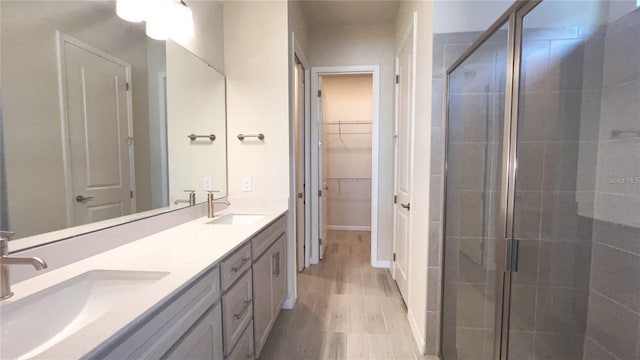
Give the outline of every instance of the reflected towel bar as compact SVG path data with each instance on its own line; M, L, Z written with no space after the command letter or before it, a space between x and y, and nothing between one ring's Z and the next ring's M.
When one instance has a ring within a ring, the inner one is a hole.
M198 138L207 138L211 141L213 141L217 138L216 137L214 134L206 135L199 135L191 134L187 136L191 141L195 141Z
M237 137L240 141L242 141L246 138L257 138L262 141L263 140L265 139L265 135L261 133L257 134L238 134Z

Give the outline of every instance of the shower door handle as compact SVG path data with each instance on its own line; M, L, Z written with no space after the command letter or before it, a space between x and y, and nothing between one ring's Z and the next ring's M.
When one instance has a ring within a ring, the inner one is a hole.
M506 265L506 272L518 272L519 245L519 240L515 239L508 240L507 254Z

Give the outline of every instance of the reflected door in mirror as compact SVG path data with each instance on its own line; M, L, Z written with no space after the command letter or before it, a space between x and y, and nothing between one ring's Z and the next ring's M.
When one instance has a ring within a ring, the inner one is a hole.
M133 198L129 132L131 121L129 109L130 105L127 92L130 66L125 62L68 37L64 36L61 56L64 63L63 82L66 105L67 126L65 130L68 146L69 171L67 177L71 184L72 206L72 225L79 225L113 218L129 214L135 209Z

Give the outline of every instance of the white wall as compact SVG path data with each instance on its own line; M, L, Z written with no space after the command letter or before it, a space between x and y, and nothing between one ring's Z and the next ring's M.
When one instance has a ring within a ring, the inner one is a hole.
M181 45L220 72L224 74L224 28L223 5L221 1L215 0L186 0L187 5L192 9L194 20L194 37L189 40L178 42Z
M372 126L373 114L373 78L371 74L357 75L331 75L322 77L322 85L323 145L324 154L323 161L323 174L328 180L327 220L329 229L341 229L364 230L371 227ZM338 122L360 122L365 124L334 124Z
M309 55L312 66L380 65L380 122L379 131L380 135L379 148L379 170L378 174L379 184L378 194L379 198L378 215L378 252L377 256L379 261L390 261L392 256L393 202L393 135L394 119L393 114L394 44L394 25L354 25L352 26L337 26L318 28L313 28L309 35Z
M227 95L229 170L229 197L238 198L267 199L287 199L289 195L289 122L288 74L287 3L283 1L231 1L224 3L225 70L227 77ZM239 133L250 134L265 133L265 140L246 139L243 143L236 138ZM242 192L242 177L252 177L252 192Z
M186 49L172 41L166 41L167 84L167 96L170 100L167 104L167 139L169 166L169 201L172 205L175 200L189 198L183 190L196 190L196 197L204 202L208 195L204 188L204 177L212 179L211 190L220 191L214 197L227 197L226 188L226 157L227 139L225 135L225 77L213 69ZM213 134L217 136L213 142L206 138L193 141L187 138L188 134L206 135Z
M409 290L407 302L408 312L408 318L416 340L421 350L425 351L425 345L427 320L426 315L428 251L429 218L430 162L430 143L424 139L431 139L431 108L432 42L433 33L432 20L433 3L424 1L409 1L401 3L397 16L395 44L397 52L415 11L417 14L417 47L415 55L416 59L415 78L415 116L411 182L412 186L409 258Z

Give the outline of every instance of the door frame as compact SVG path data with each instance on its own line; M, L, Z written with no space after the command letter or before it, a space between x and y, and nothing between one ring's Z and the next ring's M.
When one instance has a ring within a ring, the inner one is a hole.
M305 156L310 153L310 116L310 75L310 63L304 53L303 49L298 40L295 32L291 32L289 40L289 137L289 211L287 215L287 228L289 234L297 234L296 223L297 195L296 188L296 162L294 125L295 121L295 79L294 72L297 57L304 69L305 110L304 114L305 130ZM293 309L297 298L297 242L296 235L287 236L286 250L287 278L287 296L283 305L284 309ZM305 206L305 268L310 265L311 235L311 211L310 206ZM310 184L311 178L310 162L305 160L305 183ZM306 205L311 203L311 187L307 185L304 190Z
M411 134L409 141L411 142L410 147L409 161L411 166L410 175L412 175L414 170L414 150L415 128L415 90L416 80L415 71L416 67L417 37L417 13L415 12L411 15L411 20L406 29L396 53L394 57L394 75L398 77L400 68L399 59L400 52L411 34L413 36L412 51L413 55L412 59L411 84L410 107L409 111ZM393 167L394 174L393 181L393 194L395 199L396 193L397 167L397 144L398 136L397 132L399 117L399 99L398 94L399 84L396 80L394 83L394 123L393 150L394 148ZM393 257L397 252L396 223L397 218L395 208L398 204L393 203L392 246L392 258L390 262L390 269L393 279L396 280L396 272L395 261ZM410 203L413 202L413 182L409 183L410 191ZM408 230L411 230L411 214L409 211L409 217ZM406 234L409 238L407 252L410 252L409 249L411 242L410 234ZM410 267L410 258L409 256L407 266ZM410 274L407 274L408 279Z
M61 133L64 173L65 179L65 194L66 216L67 227L73 227L73 199L71 165L70 143L69 132L69 122L67 116L67 111L66 72L65 68L66 58L64 47L65 43L68 43L124 67L126 74L126 81L132 90L132 66L128 63L93 46L75 38L59 30L56 30L56 42L58 77L59 105L61 128ZM131 198L131 213L136 213L136 203L137 195L135 177L135 160L133 122L132 91L128 89L127 94L127 120L128 128L130 175L130 185L133 195Z
M319 89L319 76L327 75L372 74L373 88L372 151L371 222L371 267L389 267L389 261L378 260L378 207L379 169L379 134L380 112L380 65L357 65L355 66L320 66L311 68L311 94L317 94ZM311 101L311 108L311 149L311 194L317 194L321 189L321 185L317 179L318 174L319 144L319 114L318 101ZM320 245L319 240L321 236L319 226L319 203L316 197L312 197L311 206L311 249L318 249L310 254L311 264L317 264L320 259Z
M299 61L303 69L304 79L304 117L303 121L305 125L304 130L304 153L306 158L310 151L310 84L310 63L306 57L301 46L295 37L295 33L292 33L292 41L294 49L292 59L292 73L291 77L292 85L292 91L290 103L291 120L290 125L291 147L291 172L292 176L291 181L291 190L292 208L295 215L297 210L296 199L298 191L296 191L296 172L297 157L295 151L295 136L294 132L295 126L295 95L293 92L295 89L295 77L293 72L295 72L296 60ZM310 206L305 206L305 245L304 268L308 267L310 263L311 213ZM311 191L309 185L311 181L311 167L309 161L305 161L304 168L305 188L303 189L305 204L311 204ZM295 216L292 218L294 224L293 228L296 232ZM297 252L297 243L295 243L296 247Z

